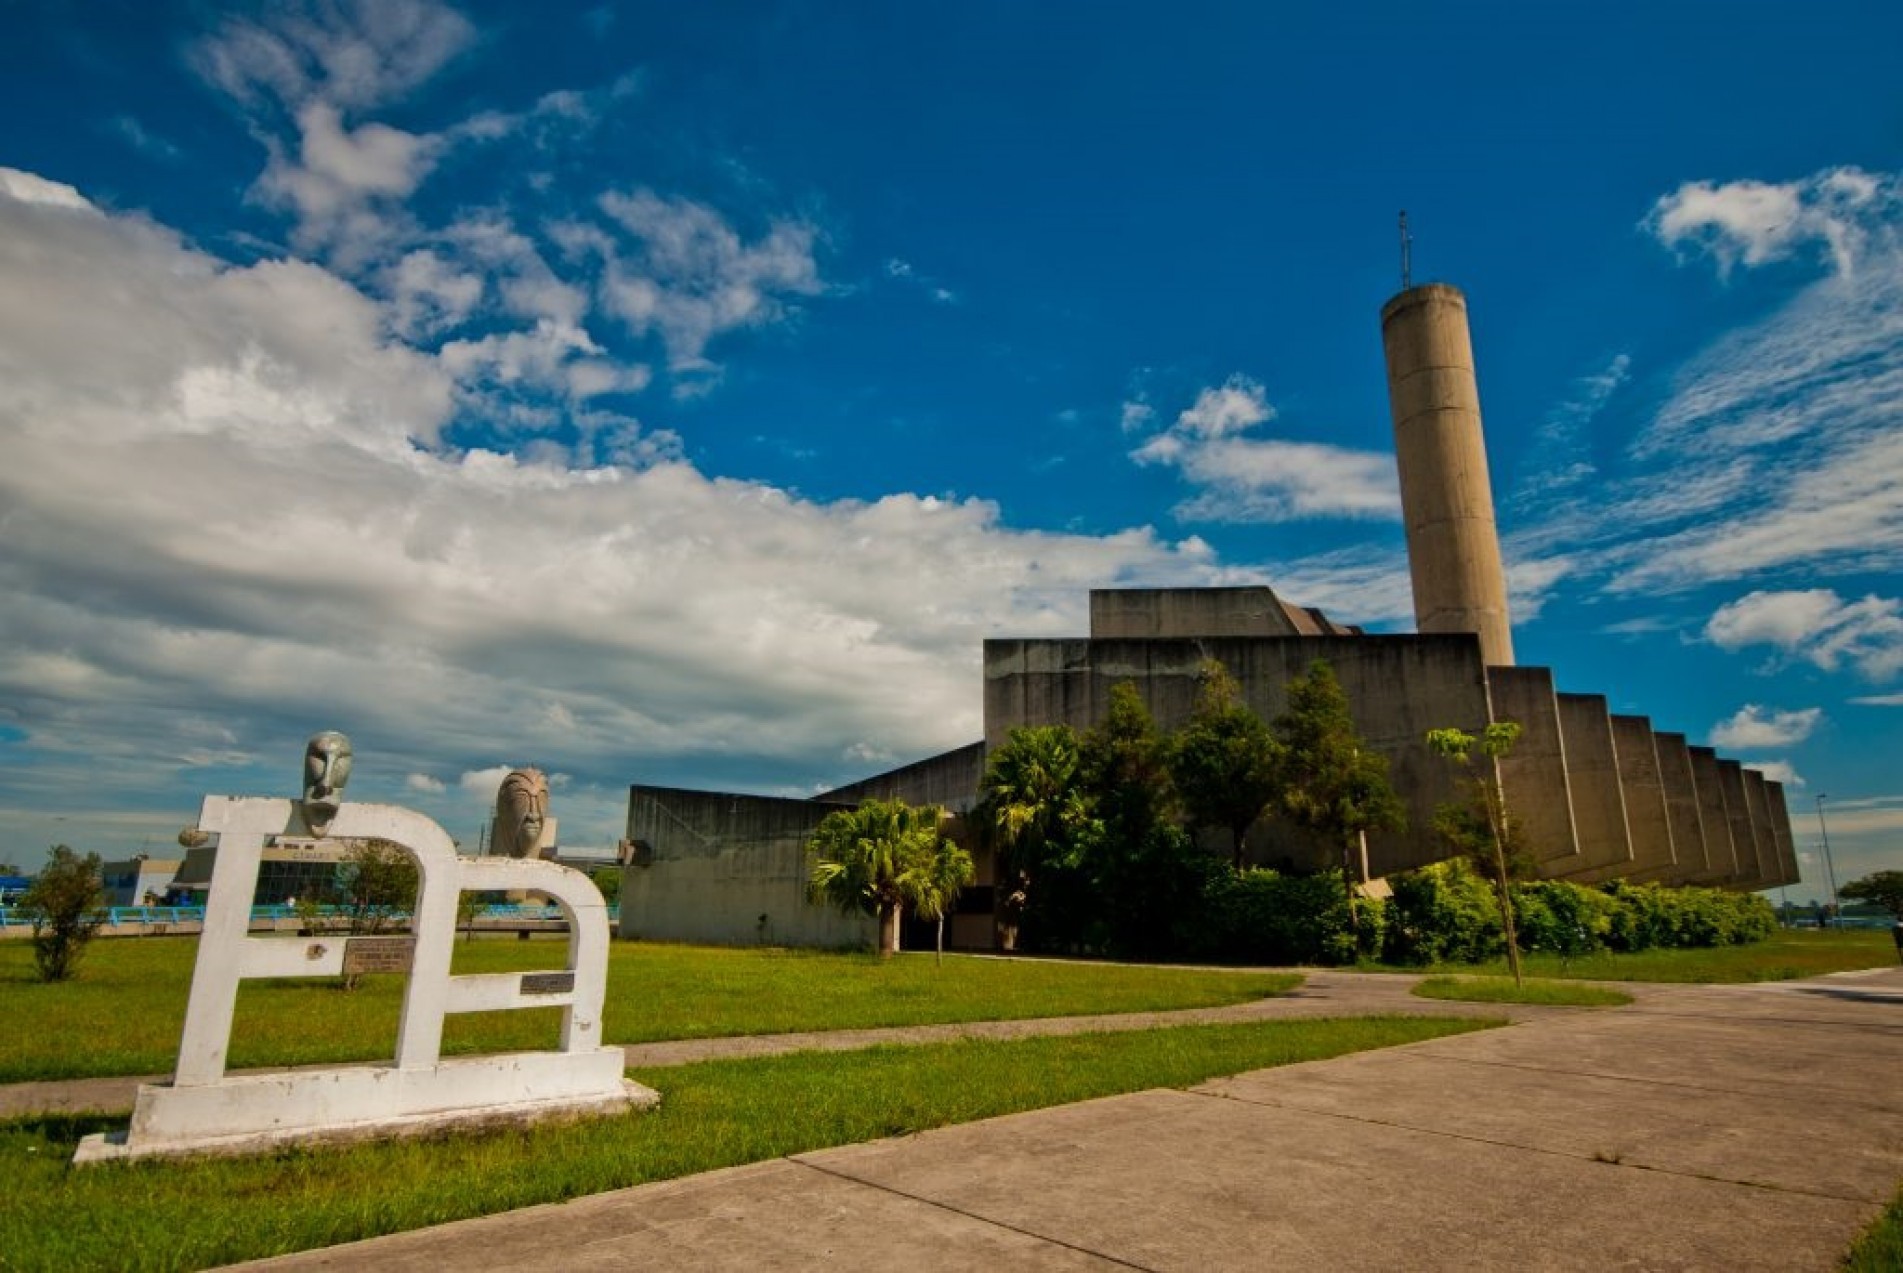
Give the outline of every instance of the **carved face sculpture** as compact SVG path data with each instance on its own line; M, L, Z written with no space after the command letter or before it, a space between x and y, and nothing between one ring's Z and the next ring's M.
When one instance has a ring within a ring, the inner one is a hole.
M548 786L545 776L537 768L515 769L505 777L499 790L496 811L495 839L497 850L516 858L533 857L538 853L548 807Z
M305 751L301 806L304 822L312 835L321 837L326 834L342 802L342 792L349 779L353 757L351 745L346 735L336 731L324 731L310 738Z

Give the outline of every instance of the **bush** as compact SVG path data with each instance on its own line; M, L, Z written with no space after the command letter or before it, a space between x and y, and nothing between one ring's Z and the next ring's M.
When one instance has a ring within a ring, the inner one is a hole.
M86 946L105 917L100 857L93 852L81 857L64 844L51 848L46 863L19 903L31 921L35 966L41 981L49 983L64 981L73 976Z
M1514 893L1521 938L1527 950L1551 952L1569 960L1605 949L1617 904L1602 891L1557 880L1516 886Z
M1505 942L1498 909L1491 887L1462 859L1453 859L1392 877L1383 956L1390 963L1419 965L1441 962L1479 962L1501 953Z
M1302 964L1350 964L1357 958L1356 939L1340 872L1332 870L1309 875L1286 875L1260 867L1215 877L1205 897L1205 956L1225 962L1277 965ZM1377 949L1382 929L1381 904L1364 900L1359 907L1361 924L1371 949Z

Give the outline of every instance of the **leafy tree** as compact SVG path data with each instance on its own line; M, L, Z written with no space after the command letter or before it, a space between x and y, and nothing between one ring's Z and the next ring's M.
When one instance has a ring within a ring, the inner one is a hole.
M885 957L898 950L900 921L905 904L916 901L924 885L933 879L933 859L940 854L942 809L935 805L913 807L900 800L871 799L850 810L838 810L825 816L805 846L813 864L807 891L812 899L829 903L848 913L858 911L878 917L879 951Z
M1067 724L1013 728L1004 744L988 757L984 782L985 794L977 812L980 823L992 834L999 849L999 879L1008 885L998 907L1008 949L1016 945L1017 928L1038 881L1076 871L1103 833L1084 780L1082 747L1076 733Z
M1170 774L1168 746L1135 684L1126 680L1111 687L1107 711L1102 721L1081 738L1083 782L1104 825L1106 839L1112 845L1128 848L1141 844L1158 826L1175 818L1178 803Z
M1497 761L1509 753L1522 732L1517 722L1506 721L1487 724L1478 737L1453 727L1427 731L1429 748L1463 767L1470 767L1476 747L1485 759L1485 767L1473 773L1468 804L1443 804L1435 813L1434 830L1446 844L1479 863L1487 861L1486 847L1491 847L1491 868L1483 873L1492 876L1500 911L1510 967L1517 985L1523 982L1511 887L1510 843L1515 835L1497 775Z
M942 964L945 918L955 905L959 894L975 879L975 866L968 852L951 840L940 838L932 854L913 863L900 879L900 891L916 917L936 921L935 961Z
M1903 871L1885 870L1845 883L1838 891L1841 897L1871 903L1891 912L1899 921L1903 921Z
M622 885L623 873L620 867L599 867L590 872L590 878L602 895L605 902L611 907L617 902Z
M1210 659L1203 664L1196 701L1190 719L1169 743L1169 770L1189 821L1195 826L1226 828L1232 835L1232 865L1242 868L1247 831L1282 792L1282 750L1266 724L1242 700L1238 685L1221 663Z
M1367 747L1356 730L1347 700L1329 663L1317 659L1305 674L1288 683L1288 708L1273 722L1273 732L1283 751L1281 811L1293 823L1333 843L1338 848L1351 926L1360 930L1356 883L1366 883L1365 856L1366 833L1373 830L1400 830L1406 825L1405 811L1389 782L1387 758Z
M370 934L380 932L414 909L419 880L418 867L408 852L391 841L373 838L351 844L341 859L337 873L341 905L351 933Z
M64 844L52 846L45 865L20 900L20 909L30 918L36 971L42 983L62 982L73 976L86 947L105 918L101 860L95 852L80 856Z

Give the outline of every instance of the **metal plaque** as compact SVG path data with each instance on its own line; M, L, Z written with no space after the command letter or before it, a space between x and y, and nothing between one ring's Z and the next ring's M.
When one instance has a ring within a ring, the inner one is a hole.
M575 974L571 971L558 972L526 973L520 977L519 992L525 995L569 993L573 991L575 984Z
M366 973L408 973L411 968L416 938L409 936L379 937L352 937L346 939L342 965L343 975Z

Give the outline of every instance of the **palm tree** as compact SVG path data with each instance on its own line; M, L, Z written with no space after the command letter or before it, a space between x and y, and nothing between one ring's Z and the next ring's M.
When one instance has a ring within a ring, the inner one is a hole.
M900 921L905 904L914 902L921 870L929 876L931 861L940 854L942 809L935 805L913 807L900 800L871 799L852 809L835 811L822 820L807 843L806 850L814 861L807 891L813 900L831 903L843 911L876 915L879 926L879 951L884 957L898 950Z
M1096 822L1084 784L1082 747L1076 734L1067 724L1013 728L1005 744L989 756L984 781L985 796L979 810L980 821L995 835L1001 852L1000 880L1010 876L1011 890L1000 899L999 912L1006 949L1015 948L1015 929L1036 876L1046 868L1075 866L1082 856Z
M975 867L969 852L950 840L941 838L930 857L917 862L900 878L900 888L906 902L918 918L936 920L936 962L942 963L945 917L954 905L960 892L975 879Z

